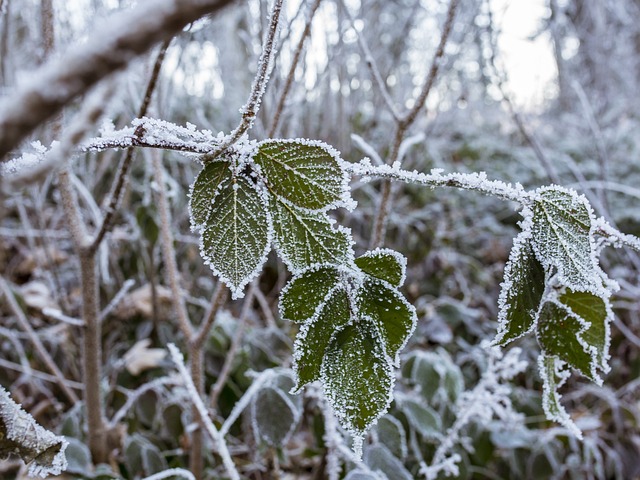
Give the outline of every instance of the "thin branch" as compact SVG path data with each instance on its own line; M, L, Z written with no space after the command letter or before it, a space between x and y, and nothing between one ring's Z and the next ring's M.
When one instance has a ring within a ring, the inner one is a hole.
M262 99L268 82L272 64L272 58L275 52L279 21L283 0L275 0L273 4L268 32L263 47L261 56L259 62L258 71L254 80L253 86L247 102L241 109L242 118L238 126L230 133L226 139L215 152L211 154L211 158L214 158L225 152L229 147L235 143L251 128L260 108Z
M220 434L211 420L202 399L198 393L194 384L186 369L182 355L174 344L171 343L167 346L170 352L172 358L183 380L185 386L193 403L197 410L206 430L215 444L219 454L221 457L228 475L234 480L239 480L240 476L234 464L224 439Z
M279 120L295 76L295 72L301 56L305 41L310 34L312 21L317 10L322 0L315 0L312 6L306 21L305 27L297 44L292 62L286 79L285 84L277 105L275 111L271 127L267 135L268 138L272 138L278 130Z
M113 221L122 199L122 195L126 182L128 172L133 158L134 148L130 146L118 168L114 182L112 186L102 222L95 235L92 243L90 249L94 251L98 248L107 232L112 226ZM167 39L162 45L156 57L150 78L146 88L142 103L138 112L138 119L146 116L150 102L158 80L163 61L171 39Z
M445 48L453 26L459 0L450 0L439 43L423 86L412 108L402 116L396 124L396 129L387 161L387 165L392 165L399 160L400 147L407 131L415 121L427 98L434 84L444 57ZM386 180L382 186L380 203L375 217L370 247L375 248L383 244L393 197L392 184Z
M193 337L193 327L189 319L183 295L180 287L179 274L174 246L174 241L171 222L171 214L165 186L164 175L164 170L162 164L162 153L155 151L151 151L152 163L158 201L157 205L160 219L160 241L163 258L172 295L172 299L174 310L178 320L178 325L188 343Z
M434 169L428 174L400 169L399 164L391 165L373 166L366 159L356 164L347 164L343 167L351 174L362 176L365 182L373 177L424 185L431 187L451 187L476 191L506 200L510 200L528 206L533 200L532 194L528 192L518 183L514 185L497 180L489 180L484 172L478 173L452 173L444 174L438 169Z
M194 337L191 342L192 348L200 349L205 341L216 318L217 313L224 303L227 296L227 288L222 282L218 282L210 303L203 320L197 331L194 333Z
M110 74L124 67L134 58L144 53L154 45L177 34L188 24L229 4L232 0L147 0L130 9L116 13L95 30L87 44L72 49L59 58L51 61L29 75L30 81L0 104L0 161L39 125L53 116L73 100L87 91L98 82Z
M38 336L31 326L23 311L22 311L6 281L1 275L0 277L0 291L4 296L10 308L16 317L20 326L25 332L34 346L37 353L48 369L56 378L59 385L71 403L76 403L80 400L73 390L67 385L67 381L62 373L51 357Z
M57 384L61 381L59 378L53 375L30 368L27 371L22 365L0 358L0 367L23 373L27 375L32 376L51 383ZM82 383L66 379L64 379L64 384L71 388L82 391L84 387Z

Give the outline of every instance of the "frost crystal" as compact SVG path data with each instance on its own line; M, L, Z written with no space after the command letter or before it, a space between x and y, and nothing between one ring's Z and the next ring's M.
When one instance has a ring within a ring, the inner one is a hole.
M67 461L65 455L65 450L68 444L64 438L55 435L37 424L34 419L12 400L5 388L0 387L0 458L8 454L14 453L21 457L26 463L32 462L29 466L29 475L44 478L50 475L58 475L67 468Z

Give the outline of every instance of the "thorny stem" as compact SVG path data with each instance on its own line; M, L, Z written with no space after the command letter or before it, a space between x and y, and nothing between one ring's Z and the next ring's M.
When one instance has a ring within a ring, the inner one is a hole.
M241 111L241 120L239 124L223 143L213 152L206 158L213 159L224 153L228 148L239 140L245 132L251 128L260 108L261 102L266 89L270 71L272 58L275 52L275 46L279 21L283 0L274 0L269 27L259 62L258 71L250 94L247 102Z
M401 144L406 132L415 121L427 98L434 84L444 57L445 47L451 32L459 0L451 0L448 9L439 44L437 48L426 79L413 107L396 121L396 129L390 152L386 164L391 165L397 162ZM381 199L374 222L370 248L380 247L384 242L389 214L391 207L393 195L391 181L385 181L382 186Z
M126 182L128 172L133 159L134 147L130 146L118 168L114 182L112 186L104 216L101 224L97 231L90 248L95 251L98 248L107 232L112 226L113 221L122 199L122 195ZM161 46L155 60L151 76L147 85L143 100L138 112L138 118L144 117L147 113L150 102L158 80L163 61L171 39L167 39Z
M0 276L0 293L4 295L8 305L16 317L20 326L25 332L35 347L36 351L48 369L55 377L62 390L72 404L76 404L80 399L67 384L67 381L62 373L42 343L36 332L34 331L24 313L18 304L4 277Z
M271 127L267 135L268 138L272 138L278 130L279 120L295 76L295 72L301 56L305 41L310 34L312 21L317 10L322 0L315 0L312 6L307 19L304 30L297 44L291 66L288 73L283 90L277 105L275 111Z

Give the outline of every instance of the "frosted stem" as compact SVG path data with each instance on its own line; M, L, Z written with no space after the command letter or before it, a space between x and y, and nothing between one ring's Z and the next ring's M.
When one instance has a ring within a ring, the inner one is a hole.
M198 393L192 379L186 369L182 355L174 344L170 343L167 347L187 390L192 401L198 412L206 431L214 442L219 454L221 457L227 473L232 480L240 480L240 476L234 464L224 439L211 420L201 397Z

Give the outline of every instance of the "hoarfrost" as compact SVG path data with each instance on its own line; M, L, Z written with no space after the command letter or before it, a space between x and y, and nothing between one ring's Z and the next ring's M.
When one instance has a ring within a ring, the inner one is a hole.
M35 420L11 399L8 392L0 385L0 456L4 456L10 453L15 453L26 463L31 462L29 466L29 475L44 478L50 475L58 475L68 467L65 453L68 443L63 437L57 436L37 424Z

